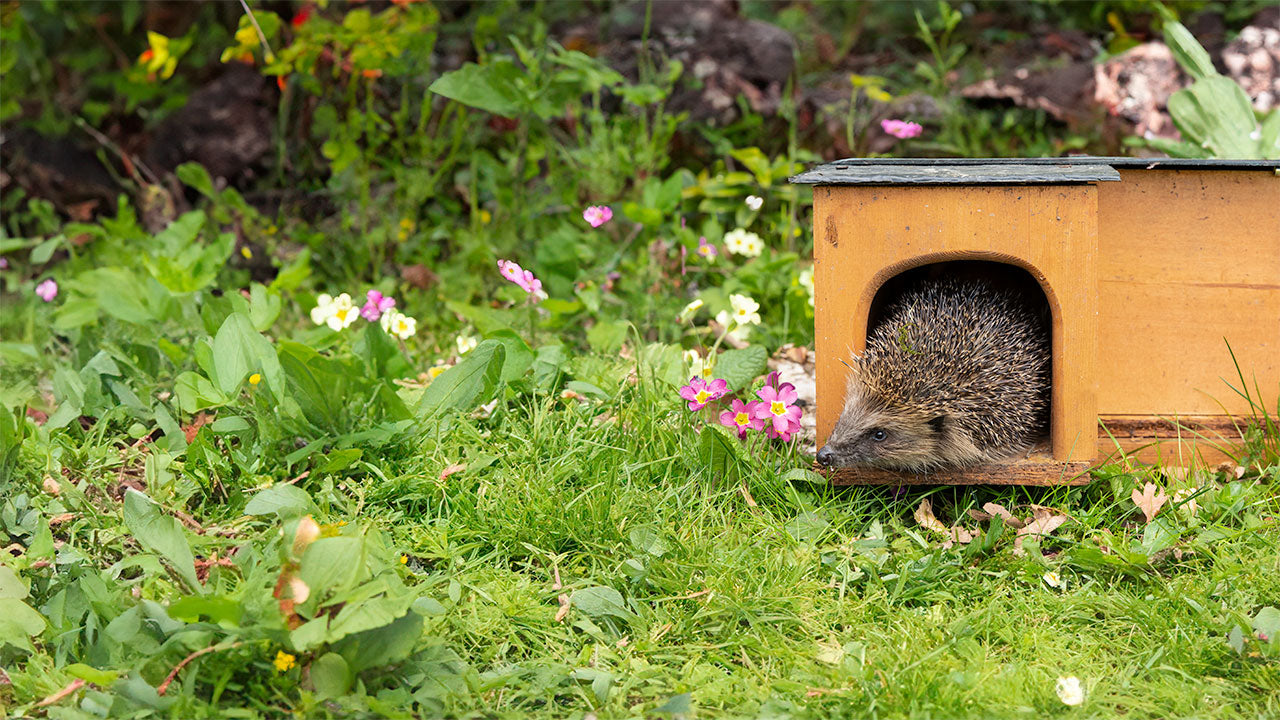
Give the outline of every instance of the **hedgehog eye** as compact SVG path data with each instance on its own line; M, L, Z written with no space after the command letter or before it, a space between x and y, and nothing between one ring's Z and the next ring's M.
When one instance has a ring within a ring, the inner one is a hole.
M885 440L888 434L882 429L875 429L868 432L868 436L874 441L879 442Z

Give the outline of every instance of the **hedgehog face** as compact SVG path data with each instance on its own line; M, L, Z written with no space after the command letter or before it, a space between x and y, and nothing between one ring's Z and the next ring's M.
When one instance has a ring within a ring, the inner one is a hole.
M818 453L819 462L831 466L862 466L908 470L925 470L938 465L945 438L945 417L925 417L914 411L895 407L874 397L869 397L857 385L851 385L842 412L825 445Z

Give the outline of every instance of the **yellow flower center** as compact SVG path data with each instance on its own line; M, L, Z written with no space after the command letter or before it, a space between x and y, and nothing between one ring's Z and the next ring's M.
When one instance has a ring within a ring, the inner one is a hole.
M738 412L734 418L734 422L739 426L747 426L750 422L750 418L746 412Z
M713 368L710 366L704 366L701 371L701 375L705 378L710 378L713 373Z
M697 403L701 404L705 404L709 401L710 395L709 391L703 390L699 390L695 397Z
M771 411L774 415L781 416L786 414L787 410L787 406L783 402L777 401L773 401L771 404Z

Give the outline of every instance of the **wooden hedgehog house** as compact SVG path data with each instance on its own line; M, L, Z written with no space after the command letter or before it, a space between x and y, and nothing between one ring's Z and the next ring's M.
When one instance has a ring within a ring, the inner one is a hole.
M836 484L1074 484L1087 482L1087 469L1122 452L1143 460L1179 465L1221 462L1258 404L1276 414L1280 376L1280 161L1072 157L1036 159L849 159L821 165L790 180L814 186L814 274L818 445L823 445L842 408L849 354L860 352L881 308L912 274L983 273L1041 295L1053 331L1049 436L1025 458L992 465L922 475L845 467L831 472Z

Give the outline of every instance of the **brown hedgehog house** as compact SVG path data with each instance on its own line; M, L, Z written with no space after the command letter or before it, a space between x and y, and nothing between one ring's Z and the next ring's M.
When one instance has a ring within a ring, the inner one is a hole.
M821 165L790 180L814 186L814 268L818 445L823 445L842 408L849 354L861 352L879 311L909 276L979 273L1031 295L1051 319L1052 339L1050 417L1047 438L1026 457L1003 463L920 475L845 467L832 472L839 484L1060 484L1084 482L1087 469L1120 453L1174 465L1221 462L1258 405L1276 415L1280 380L1280 161L1071 157L1036 159L849 159Z

